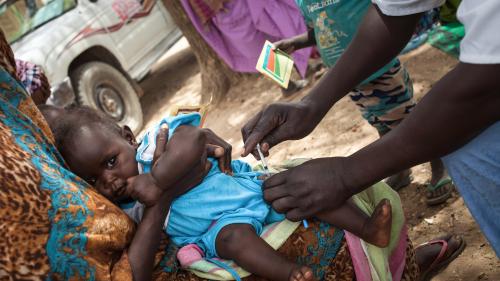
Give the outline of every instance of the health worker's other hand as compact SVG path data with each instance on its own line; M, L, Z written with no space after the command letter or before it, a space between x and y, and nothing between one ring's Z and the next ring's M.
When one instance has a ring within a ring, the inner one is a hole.
M231 162L232 160L232 146L213 132L212 130L206 128L202 129L202 130L205 135L206 139L207 153L209 157L217 158L219 167L221 171L227 174L232 174Z
M286 53L291 54L296 50L296 43L294 39L292 38L287 38L273 43L273 44L277 50L278 49Z
M311 103L303 101L293 103L272 103L247 122L241 130L244 143L244 151L241 156L244 157L251 153L255 156L256 159L260 159L255 148L259 142L264 156L269 155L269 149L274 146L284 141L300 139L308 135L314 129L321 119L322 114L317 111Z
M264 198L278 213L285 213L288 220L297 221L311 217L322 211L338 208L349 198L353 195L349 189L344 184L342 179L344 171L343 166L343 158L322 158L309 161L303 164L272 176L264 182Z

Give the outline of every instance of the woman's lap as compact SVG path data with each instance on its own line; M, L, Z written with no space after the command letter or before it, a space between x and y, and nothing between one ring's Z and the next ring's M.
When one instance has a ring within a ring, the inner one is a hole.
M323 280L355 280L355 276L354 269L343 231L324 223L312 221L307 229L301 225L288 239L285 243L278 251L283 255L289 259L308 266L312 268L317 278ZM175 247L167 247L166 254L157 269L154 280L158 281L167 280L188 280L193 281L202 279L191 273L180 269L175 260ZM408 243L406 265L402 280L407 281L417 280L418 275L418 267L416 266L414 252L411 243ZM242 280L251 281L260 281L265 279L252 275Z

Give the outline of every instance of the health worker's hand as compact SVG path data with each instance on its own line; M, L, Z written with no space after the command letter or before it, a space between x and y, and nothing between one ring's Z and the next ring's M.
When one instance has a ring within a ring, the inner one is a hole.
M323 115L316 110L312 103L302 101L294 103L272 103L247 122L241 130L244 143L244 151L241 156L245 157L251 152L256 159L260 159L255 148L259 142L264 156L269 155L269 149L274 146L286 140L295 140L300 139L308 135L317 125L320 122Z
M272 176L264 182L264 198L278 213L285 213L288 220L297 221L311 217L325 210L335 209L342 205L345 201L353 195L342 179L344 171L343 166L343 158L322 158L309 161L303 164Z

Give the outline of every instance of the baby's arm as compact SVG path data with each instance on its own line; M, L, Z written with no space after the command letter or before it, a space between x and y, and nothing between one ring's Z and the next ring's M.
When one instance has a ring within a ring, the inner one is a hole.
M177 127L171 138L166 145L165 151L161 154L153 165L151 173L157 184L161 188L165 188L176 182L185 175L182 171L187 171L199 165L205 165L208 163L206 157L206 138L202 130L197 127L186 125Z

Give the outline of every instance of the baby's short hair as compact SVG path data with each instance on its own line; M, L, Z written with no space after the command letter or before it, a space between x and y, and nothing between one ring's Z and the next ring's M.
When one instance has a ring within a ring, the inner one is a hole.
M87 106L72 106L64 109L52 106L45 105L39 107L40 110L51 128L55 141L56 147L65 159L67 154L71 152L71 146L73 143L73 139L78 131L84 126L96 125L101 127L104 129L121 136L121 127L110 117L99 111Z

